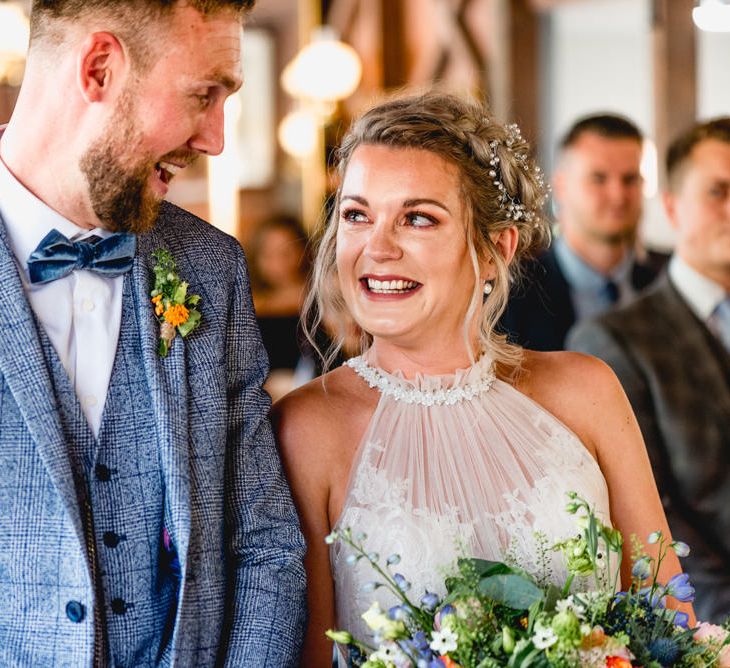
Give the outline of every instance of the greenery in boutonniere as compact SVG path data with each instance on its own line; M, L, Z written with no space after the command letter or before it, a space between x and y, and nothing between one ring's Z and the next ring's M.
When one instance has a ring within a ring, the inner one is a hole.
M184 338L199 325L201 320L201 312L196 308L202 298L196 294L188 294L188 283L181 280L176 270L176 264L171 254L163 249L158 249L151 254L156 261L154 268L155 280L153 289L150 294L157 318L160 323L160 337L158 352L162 357L166 356L177 332Z

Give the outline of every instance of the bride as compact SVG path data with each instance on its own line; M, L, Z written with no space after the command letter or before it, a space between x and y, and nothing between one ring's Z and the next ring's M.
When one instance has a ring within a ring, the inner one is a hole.
M328 666L333 648L323 633L329 628L345 628L368 639L360 616L373 598L361 586L374 577L366 564L348 565L341 546L327 547L324 537L337 526L366 533L368 550L401 556L400 572L413 584L414 594L436 589L449 565L460 555L512 560L542 580L562 579L561 561L548 546L575 533L574 519L564 512L567 491L576 491L626 536L623 580L630 581L630 535L645 539L654 529L669 534L639 429L621 386L607 366L593 358L569 352L539 353L510 346L494 327L505 305L515 260L548 238L548 226L541 213L545 192L542 176L516 126L501 126L482 106L442 94L431 93L388 101L363 114L345 138L339 152L341 181L332 213L319 242L309 303L311 312L337 314L345 332L351 317L367 336L363 354L281 399L273 413L288 475L307 541L309 620L303 666ZM663 563L663 580L681 570L673 553Z

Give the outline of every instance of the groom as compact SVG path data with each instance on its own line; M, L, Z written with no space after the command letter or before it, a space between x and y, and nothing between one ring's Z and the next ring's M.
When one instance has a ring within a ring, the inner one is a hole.
M295 666L304 624L303 542L266 416L270 402L261 388L268 367L251 305L246 264L238 243L191 215L162 201L172 177L201 154L217 155L222 149L223 103L241 84L240 39L242 17L254 0L34 0L26 75L13 116L0 139L0 666L58 665L79 666ZM191 325L192 304L151 303L156 250L166 250L178 265L157 278L189 282L188 294L199 294L200 325L185 338L175 335L166 358L158 354L160 331L181 332Z

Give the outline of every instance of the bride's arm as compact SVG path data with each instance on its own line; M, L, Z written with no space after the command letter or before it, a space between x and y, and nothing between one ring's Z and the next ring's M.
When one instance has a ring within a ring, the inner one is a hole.
M331 438L328 427L319 417L316 398L305 389L284 397L272 408L272 421L277 435L285 470L299 515L301 526L307 545L307 549L304 563L307 574L308 626L303 646L301 666L306 667L330 666L332 657L332 644L325 636L325 631L335 626L334 588L330 568L328 549L324 539L331 529L328 514L330 487L331 458L328 449Z
M598 359L577 353L563 352L537 356L532 365L531 395L574 431L597 460L608 486L612 523L624 536L624 550L622 563L622 582L625 588L631 581L632 555L631 536L636 536L644 545L648 554L656 557L657 546L647 544L647 538L652 532L660 530L664 536L671 536L655 482L650 463L639 427L629 402L620 383L610 367ZM660 566L659 581L663 583L682 571L679 560L671 548ZM693 624L695 619L691 605L668 599L671 606L689 613Z

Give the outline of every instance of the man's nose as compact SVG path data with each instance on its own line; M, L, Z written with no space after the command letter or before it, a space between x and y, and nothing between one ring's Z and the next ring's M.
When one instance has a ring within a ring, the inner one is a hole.
M188 142L189 147L198 152L208 155L218 155L223 151L224 145L224 115L223 104L221 103L213 106L202 116L195 133Z

